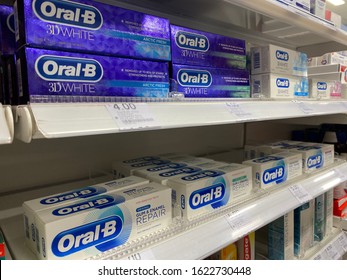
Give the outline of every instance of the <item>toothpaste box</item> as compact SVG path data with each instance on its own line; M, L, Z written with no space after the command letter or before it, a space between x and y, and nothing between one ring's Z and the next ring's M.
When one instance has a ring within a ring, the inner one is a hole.
M288 49L273 45L266 45L268 46L255 47L251 48L251 71L252 75L268 73L305 77L307 76L307 54Z
M332 232L333 226L333 213L334 195L334 191L332 188L325 193L325 199L324 197L325 203L324 207L325 215L325 232L326 234L330 234Z
M255 232L251 232L242 238L237 241L237 252L238 260L255 260Z
M294 210L294 254L299 257L303 257L307 250L313 246L314 228L314 199L308 202L295 209Z
M334 146L329 144L311 143L302 143L298 145L292 145L279 148L278 151L288 151L296 153L300 153L302 155L303 169L304 172L309 172L329 165L334 162Z
M326 0L310 0L310 12L315 15L323 19L325 19L325 18Z
M18 103L18 89L17 76L15 59L15 55L2 55L1 57L2 69L2 78L1 76L3 86L4 96L4 104L17 105Z
M325 194L322 194L315 198L315 202L314 221L314 241L322 241L325 236Z
M232 243L225 247L220 250L219 254L219 258L216 259L220 260L237 260L238 258L238 249L236 243Z
M336 81L332 80L331 81L322 79L317 79L311 78L313 79L309 79L310 89L310 96L311 98L322 99L341 98L342 96L342 85L340 81Z
M261 145L255 147L256 153L256 157L262 157L267 156L273 154L277 152L279 148L284 147L286 147L292 145L297 145L303 142L288 140L280 140L282 141L278 141Z
M309 98L309 87L308 78L304 77L292 76L280 74L272 74L267 74L251 75L251 81L252 97L258 98L262 97L269 98L293 99L294 98Z
M196 163L192 165L188 165L184 166L184 167L161 171L157 172L153 172L150 174L148 174L146 178L147 178L151 181L159 183L166 186L169 179L177 178L191 174L196 173L203 170L209 169L213 169L228 165L227 163L215 161L210 161L208 162Z
M306 11L310 11L310 0L297 0L299 1L293 0L279 0L279 2L285 2L293 5L298 8L302 9Z
M13 7L10 6L0 5L0 53L3 55L13 55L15 52L15 33L14 16L14 12Z
M168 64L164 62L145 61L114 57L109 57L89 54L75 53L29 48L22 48L17 57L17 69L20 88L19 93L20 102L23 104L36 98L53 98L57 96L96 96L103 97L107 96L148 97L167 97L169 90Z
M309 71L311 67L316 67L317 65L317 57L308 57L307 62L308 70L308 74L309 76Z
M22 206L24 214L23 215L24 219L25 239L27 245L35 254L40 251L40 245L36 234L37 228L35 224L35 218L36 213L41 211L77 201L103 194L110 191L119 190L130 186L135 187L150 183L148 180L135 176L131 176L126 178L121 179L84 187L66 192L52 195L31 200L24 202Z
M147 167L142 169L136 170L134 170L133 174L140 177L146 178L148 179L152 177L152 175L158 174L169 171L177 169L179 169L187 167L191 165L198 165L207 162L211 162L212 160L196 157L191 157L183 158L182 156L182 160L174 161L169 162L169 163L156 166Z
M229 205L239 197L250 194L252 190L252 174L251 167L239 164L228 164L228 165L212 169L207 169L194 173L172 178L167 181L167 186L172 187L172 200L174 207L174 211L178 211L175 216L179 215L184 219L191 220L199 216L210 212L223 206Z
M253 180L254 186L259 188L266 189L270 188L299 176L302 174L302 159L301 154L298 153L283 152L277 153L267 156L258 158L252 160L244 161L243 164L247 165L252 167L253 176Z
M244 40L224 36L220 35L187 28L175 25L171 25L171 39L172 59L172 63L178 64L192 65L219 68L223 68L246 69L246 46Z
M0 260L5 260L6 258L6 247L5 240L1 231L0 229Z
M14 3L15 13L18 24L16 28L16 40L18 48L24 45L42 48L94 53L142 59L170 61L170 34L169 21L166 19L90 0L76 0L72 1L56 0L18 0Z
M38 230L38 237L41 242L42 248L39 259L84 259L121 245L127 242L150 234L165 228L170 225L172 220L171 205L171 192L170 188L154 183L150 183L145 185L134 187L130 187L117 191L108 193L66 205L62 205L57 207L37 212L36 217L36 222Z
M344 53L338 52L330 52L332 53L327 53L319 57L317 57L317 66L323 65L338 64L347 65L347 57Z
M224 69L210 68L198 66L193 66L173 64L172 67L172 79L177 83L177 91L184 93L185 97L192 98L226 98L230 97L235 98L249 98L250 96L249 72L246 70Z
M270 223L268 227L268 258L271 260L290 260L294 258L294 214L292 210L290 212Z

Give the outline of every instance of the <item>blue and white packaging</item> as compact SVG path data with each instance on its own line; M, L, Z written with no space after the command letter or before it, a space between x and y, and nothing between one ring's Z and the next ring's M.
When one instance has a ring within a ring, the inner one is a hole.
M295 209L294 210L294 254L299 257L303 257L306 251L313 246L314 228L314 199L308 202Z
M239 164L228 164L228 165L213 169L205 169L195 173L172 178L167 181L167 185L172 189L172 200L176 213L173 215L182 217L184 219L191 220L205 214L224 206L229 205L238 198L250 194L252 190L252 174L251 167Z
M170 188L154 183L150 183L142 186L124 188L121 190L108 193L71 204L66 205L37 212L35 217L38 230L38 237L40 241L42 249L39 259L83 259L88 258L123 244L127 242L150 234L165 228L170 225L172 221L171 204L171 192Z
M312 98L319 99L323 99L341 98L342 96L342 86L341 82L336 80L330 80L313 78L316 76L311 76L313 77L309 79L310 89L310 97Z
M279 0L279 2L285 2L290 4L296 7L306 11L310 11L310 0Z
M267 156L273 154L277 152L279 148L288 146L292 145L296 145L302 143L298 141L286 140L280 140L282 141L278 141L270 143L259 145L254 148L256 151L256 157L262 157Z
M271 260L290 260L294 258L294 214L292 210L290 212L272 222L268 226L268 258Z
M301 154L297 153L284 152L280 153L277 153L267 156L253 159L253 160L244 161L243 164L247 165L252 167L253 177L253 181L254 187L264 189L268 189L292 179L301 175L302 173L302 159Z
M325 212L325 234L327 235L331 233L333 228L333 216L334 198L334 189L329 189L325 194L325 204L324 208Z
M296 145L291 145L279 148L277 152L284 151L289 151L295 153L299 153L302 155L303 169L304 172L310 172L317 169L330 165L334 162L334 146L329 144L303 142L303 143Z
M269 98L284 99L305 98L309 98L309 83L307 77L292 76L281 74L269 73L271 74L267 74L251 75L251 83L252 97L257 98Z
M90 186L83 187L66 192L52 195L31 200L24 202L22 206L23 212L25 235L25 241L28 246L35 254L40 251L40 246L39 241L36 236L36 227L34 218L37 212L44 211L44 210L71 203L103 194L110 191L119 190L131 186L135 187L150 183L148 180L134 176L129 177Z
M315 202L314 221L314 241L322 241L325 236L325 194L322 194L315 198Z
M15 36L14 15L14 11L12 6L0 5L0 51L1 55L12 55L14 54L16 49L15 46Z
M325 19L326 1L327 0L310 0L310 12L315 15L323 19Z
M253 75L258 74L271 73L288 75L293 76L307 77L307 54L288 49L273 45L266 45L268 46L255 47L251 48L251 74Z

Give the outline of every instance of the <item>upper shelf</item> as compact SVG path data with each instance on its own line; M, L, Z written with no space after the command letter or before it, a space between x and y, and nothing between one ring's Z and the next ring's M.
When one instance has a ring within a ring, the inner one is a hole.
M0 144L7 144L12 142L13 141L14 131L14 123L13 118L12 111L10 106L4 106L0 104Z
M131 103L38 103L25 106L16 107L16 138L28 143L34 138L55 138L116 133L126 131L151 130L203 126L270 120L337 114L347 112L347 100L335 101L275 101L247 99L243 100L200 100L165 102Z

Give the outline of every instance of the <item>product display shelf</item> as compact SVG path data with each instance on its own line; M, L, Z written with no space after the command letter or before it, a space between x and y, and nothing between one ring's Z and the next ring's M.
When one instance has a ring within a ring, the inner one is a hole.
M334 226L338 228L340 228L345 231L347 232L347 218L345 217L346 218L342 218L335 216L334 217Z
M36 138L55 138L113 133L128 131L165 129L239 123L246 122L283 119L324 115L331 115L347 112L347 100L333 101L326 101L312 100L308 101L296 100L281 101L275 100L256 100L252 99L242 100L237 99L209 100L193 99L188 101L160 102L108 103L36 103L26 106L18 106L16 110L15 137L27 143ZM271 104L271 110L268 109Z
M260 14L270 17L270 19L264 20L261 23L260 31L265 34L273 36L280 40L290 39L291 43L298 46L302 46L322 43L330 41L337 42L343 45L346 44L347 33L341 29L336 27L333 23L318 17L306 11L299 9L292 5L280 0L265 0L267 1L259 0L250 1L236 0L225 0L226 2L240 6L248 10L251 10Z
M190 222L183 222L174 224L171 229L164 230L160 233L144 239L131 242L101 254L91 259L202 259L208 256L212 253L238 240L242 237L251 232L256 230L288 212L296 208L305 202L323 193L339 184L341 182L346 180L347 163L338 159L334 164L327 168L310 174L305 174L292 181L279 186L271 191L260 191L255 193L248 199L243 199L243 202L236 203L233 207L221 209Z
M342 230L337 228L333 228L332 232L321 241L311 248L305 252L303 259L320 260L335 260L342 259L347 251L347 234Z
M7 144L12 143L14 135L14 123L12 111L10 106L2 105L0 103L0 144Z

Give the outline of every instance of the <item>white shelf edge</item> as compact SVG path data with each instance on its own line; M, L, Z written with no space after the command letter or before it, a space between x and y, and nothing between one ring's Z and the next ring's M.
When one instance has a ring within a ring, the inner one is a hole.
M155 117L159 126L131 130L150 130L228 124L258 121L283 119L345 113L347 112L347 100L322 101L314 100L287 101L271 100L260 100L248 99L244 100L234 99L219 101L199 100L195 101L165 102L152 102L144 103ZM105 106L113 103L39 103L16 107L16 138L29 143L32 139L41 138L56 138L116 133L130 130L121 130ZM268 109L271 103L271 110Z
M149 241L150 245L145 249L141 243L138 248L132 246L122 249L116 248L101 254L91 259L132 259L134 255L138 259L180 259L185 260L198 259L202 259L208 256L212 253L238 240L249 233L258 229L288 212L300 206L302 203L290 192L289 187L295 184L299 184L304 189L314 198L334 187L346 179L345 173L347 172L347 163L339 161L332 166L323 170L310 175L305 174L294 182L290 182L272 191L266 195L262 195L249 203L233 208L229 212L230 216L223 214L216 218L196 226L192 226L188 225L187 229L168 238L164 238L160 241L155 242Z
M7 144L12 143L14 136L14 122L11 107L6 105L1 105L0 103L0 144Z

